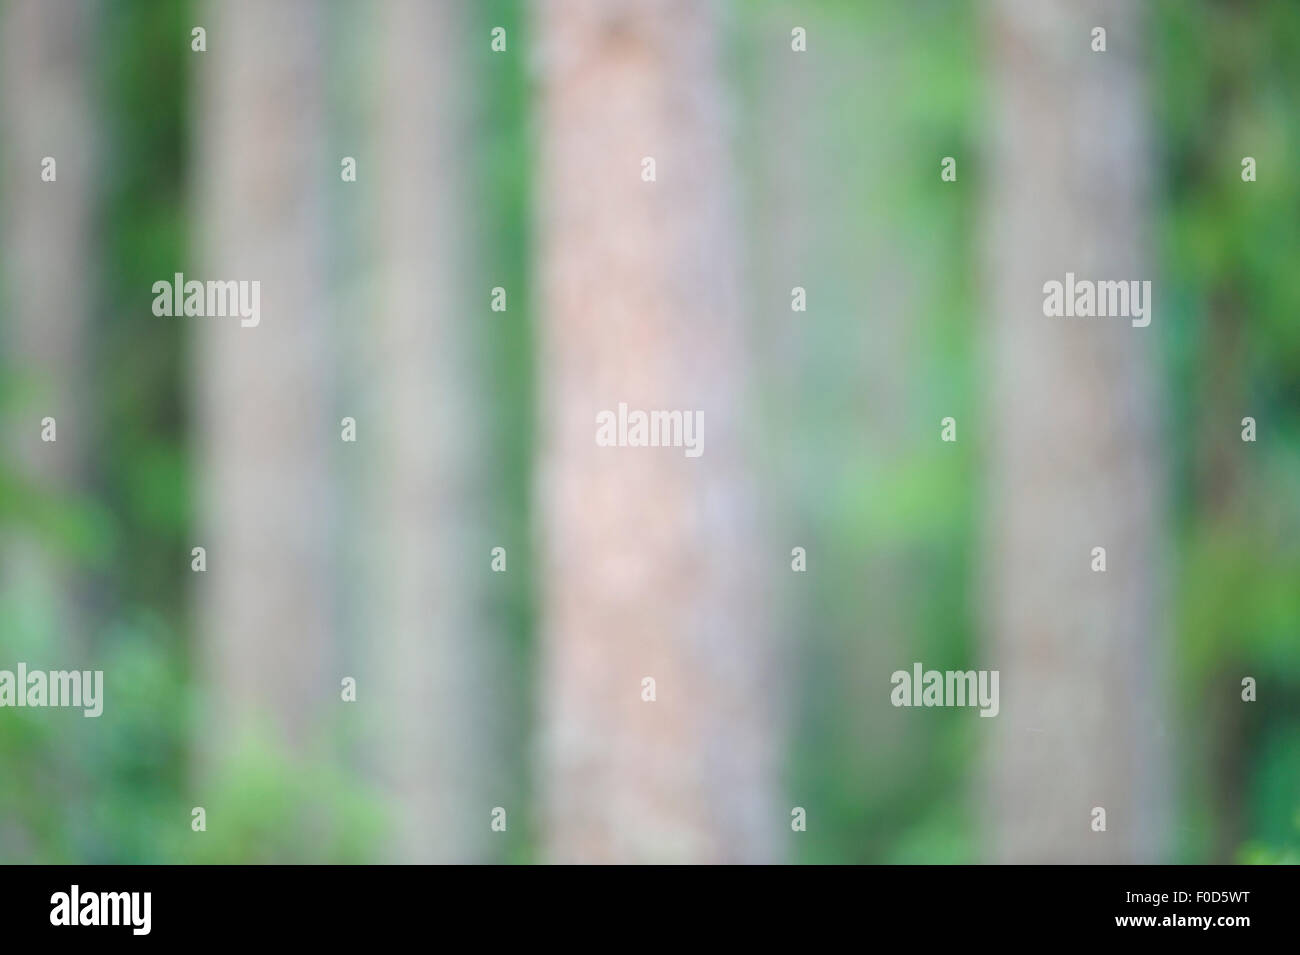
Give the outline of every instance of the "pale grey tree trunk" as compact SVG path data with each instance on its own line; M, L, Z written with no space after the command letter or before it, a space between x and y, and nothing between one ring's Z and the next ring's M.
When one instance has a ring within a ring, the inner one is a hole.
M777 858L791 817L777 797L779 736L763 574L787 569L788 561L759 531L754 477L745 448L749 357L738 286L738 243L716 7L708 2L631 3L539 2L534 7L539 55L539 171L540 441L537 501L540 517L541 666L543 838L548 858L561 861L751 861ZM680 448L597 447L596 416L621 402L633 409L700 410L704 416L704 454L689 459ZM642 181L642 157L655 158L657 182ZM656 680L657 701L643 702L642 680Z
M96 5L88 2L49 3L38 0L15 0L3 6L0 97L0 148L3 152L3 255L7 318L0 330L0 348L11 383L5 438L16 479L43 496L74 494L85 489L88 453L95 440L94 410L89 403L91 311L95 274L92 197L101 172L96 167L98 151L89 98L89 66ZM80 656L85 641L77 577L68 561L41 543L11 538L3 549L3 578L29 597L41 596L44 609L52 609L50 663L73 667L90 662ZM41 441L41 420L47 416L56 419L56 442ZM41 180L43 158L55 159L56 181Z
M987 339L987 533L983 568L989 586L987 666L1001 671L1001 713L986 730L992 737L987 773L986 829L993 858L1000 861L1149 862L1161 857L1161 825L1169 806L1161 709L1164 617L1162 594L1163 480L1153 368L1156 343L1168 318L1159 281L1154 281L1152 324L1140 329L1121 318L1051 318L1043 316L1043 284L1071 272L1085 279L1153 279L1148 225L1152 155L1142 69L1148 56L1137 3L998 0L986 17L990 108L984 257L991 308ZM1091 549L1106 547L1107 572L1091 572ZM1106 27L1108 51L1092 53L1090 32ZM1093 832L1092 808L1106 810L1107 832Z
M340 436L329 389L322 180L332 165L323 148L322 12L312 0L221 2L206 4L196 22L207 29L207 53L197 53L196 174L198 202L193 279L261 281L261 323L248 329L233 317L175 318L192 324L197 392L198 544L207 547L207 573L198 576L201 659L212 697L204 743L223 750L246 723L260 722L291 748L306 749L341 696L334 659L330 449Z
M357 449L367 461L364 538L368 555L365 655L376 679L365 686L371 706L378 707L376 758L393 810L390 857L403 862L466 862L489 857L491 810L502 797L488 783L496 778L499 739L493 728L504 688L494 683L496 649L484 609L484 582L494 541L484 535L487 406L480 381L476 340L490 322L488 284L470 294L474 220L468 155L471 41L462 5L402 0L377 7L373 33L380 62L361 181L373 203L371 226L375 267L359 360L365 360L367 408ZM507 552L507 572L522 572L524 554Z

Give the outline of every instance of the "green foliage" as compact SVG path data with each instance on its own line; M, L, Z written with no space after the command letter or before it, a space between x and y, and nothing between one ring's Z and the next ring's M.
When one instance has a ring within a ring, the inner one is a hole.
M240 863L353 864L374 861L387 835L381 801L332 759L324 756L306 762L270 744L271 733L250 733L234 758L221 766L219 774L194 801L206 810L207 832L192 832L189 806L175 822L182 825L187 838L186 861L223 864Z
M1223 812L1241 812L1248 842L1241 855L1252 861L1284 857L1293 834L1269 820L1290 819L1300 803L1291 750L1272 734L1295 735L1286 712L1300 683L1294 633L1300 612L1300 324L1300 275L1293 262L1300 235L1300 186L1294 174L1294 157L1300 149L1300 11L1292 4L1166 1L1156 5L1150 28L1157 64L1152 97L1163 161L1159 236L1168 302L1165 341L1170 373L1170 434L1180 546L1176 555L1178 704L1193 724L1206 704L1223 717L1190 737L1184 790L1188 813L1231 829ZM1232 809L1232 778L1241 762L1254 767L1245 778L1248 810ZM1258 703L1237 701L1241 676L1254 675L1262 687ZM1240 441L1241 418L1255 417L1261 434L1255 445ZM1257 182L1243 182L1241 160L1248 155L1257 161ZM1203 839L1185 845L1190 858L1203 861L1210 849ZM1224 705L1255 708L1249 720L1227 719Z

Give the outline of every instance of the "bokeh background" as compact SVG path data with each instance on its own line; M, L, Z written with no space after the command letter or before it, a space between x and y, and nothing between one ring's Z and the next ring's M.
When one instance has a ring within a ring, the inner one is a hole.
M1281 0L700 3L675 0L302 3L0 2L0 668L103 669L105 711L0 709L0 862L680 861L915 862L1044 861L1293 862L1300 858L1300 629L1300 6ZM1043 318L1040 284L1065 273L1154 282L1153 324ZM594 448L594 412L617 405L704 410L706 453ZM912 666L1001 671L1001 713L891 707L889 674ZM152 315L153 282L185 277L262 281L262 323ZM1107 808L1108 831L1091 832L1091 807ZM1089 570L1096 545L1108 547L1106 574ZM57 158L57 182L40 181L42 157ZM39 441L44 416L57 418L57 442ZM657 678L658 700L642 702L642 676ZM1092 27L1107 28L1107 52L1091 50ZM657 158L656 182L642 182L642 156ZM1257 420L1258 441L1241 441L1242 417Z

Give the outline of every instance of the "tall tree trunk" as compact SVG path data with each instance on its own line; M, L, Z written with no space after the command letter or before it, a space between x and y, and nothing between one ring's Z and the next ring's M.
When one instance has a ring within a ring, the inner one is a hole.
M95 280L91 201L97 151L88 93L87 67L93 52L88 41L96 5L86 2L50 3L37 0L14 0L4 6L0 146L4 153L3 239L8 319L0 333L6 371L19 385L8 398L16 400L7 431L19 482L40 494L69 494L83 490L94 425L88 397L91 289ZM54 609L49 664L74 667L86 664L77 580L71 565L39 542L15 539L4 548L3 577L29 595L44 594L45 609ZM42 418L56 419L56 441L42 441ZM44 157L55 159L55 181L42 180Z
M467 27L458 4L400 0L378 9L375 36L383 61L373 112L373 149L362 179L374 197L373 228L378 280L364 350L368 363L368 406L359 443L367 458L370 569L367 646L377 679L365 691L381 708L377 753L384 783L394 803L391 857L403 862L459 862L481 860L487 854L496 752L490 700L499 699L502 687L490 685L494 647L484 613L484 577L493 543L482 536L486 410L473 339L489 306L486 287L471 310L467 292L473 229L469 211L468 123Z
M991 296L988 485L989 667L1001 670L1001 714L993 721L987 792L992 853L998 861L1154 861L1163 843L1159 824L1167 804L1162 706L1162 476L1152 354L1163 324L1160 284L1154 281L1152 325L1137 329L1121 318L1050 318L1043 315L1043 284L1073 271L1080 279L1153 279L1147 232L1151 156L1141 64L1144 59L1139 6L1118 0L1082 4L1060 0L999 0L990 7L991 116L986 271ZM1106 28L1108 51L1092 53L1090 33L1096 25ZM1107 572L1091 571L1091 549L1106 547ZM1106 832L1091 829L1093 807L1106 809Z
M573 1L536 3L541 61L540 144L540 456L538 477L541 553L544 840L549 858L567 861L750 861L776 858L790 818L777 801L777 735L771 653L759 567L777 574L787 563L758 530L756 492L744 448L748 359L738 295L738 257L715 7L692 0L598 4ZM705 444L702 456L690 459L681 448L597 447L596 416L621 402L633 409L703 411ZM643 157L655 158L657 182L642 181ZM656 680L656 701L642 699L645 677Z
M195 542L207 548L207 573L200 575L199 630L213 695L207 745L221 747L248 720L267 726L287 745L302 748L319 729L324 708L339 701L339 678L333 667L329 450L340 437L328 388L322 175L331 167L323 148L322 13L311 0L221 2L209 3L200 22L207 29L207 52L201 56L197 162L199 268L187 279L261 281L261 323L243 328L238 317L179 318L194 323L198 387L199 534Z

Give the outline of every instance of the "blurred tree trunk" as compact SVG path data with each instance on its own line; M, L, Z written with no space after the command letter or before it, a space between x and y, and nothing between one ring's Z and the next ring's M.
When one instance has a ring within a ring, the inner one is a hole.
M18 481L39 495L68 495L84 491L94 428L88 397L91 293L96 273L92 244L92 194L97 146L88 93L88 67L94 58L89 39L97 6L88 2L49 3L42 0L14 0L3 6L3 48L0 52L4 207L3 236L7 314L0 351L17 387L6 399L16 401L6 430ZM53 611L49 665L78 666L85 664L81 585L68 561L48 548L48 541L10 540L3 551L3 578L29 596L44 595L43 610ZM57 420L57 441L43 443L41 420L48 416ZM56 181L42 181L43 159L55 159Z
M207 571L199 577L199 630L212 699L205 744L222 750L233 744L232 734L253 720L271 729L281 742L302 750L318 732L327 709L340 704L340 676L333 665L330 449L340 438L328 385L322 176L331 168L323 137L322 11L312 0L219 2L208 4L196 21L207 29L207 53L196 53L200 96L197 117L197 252L193 279L261 281L261 324L245 328L237 317L177 318L193 324L198 392L198 544L207 548Z
M630 3L540 2L534 6L540 37L540 442L538 488L541 599L544 838L548 858L561 861L753 861L777 858L791 816L778 800L776 690L760 566L779 574L789 563L758 531L756 491L744 447L748 356L738 295L738 243L717 27L712 3L639 1ZM631 409L704 411L704 454L688 459L681 448L604 448L595 446L596 415L624 401ZM642 181L643 157L655 158L657 182ZM656 680L656 702L641 698L645 677Z
M488 791L498 763L492 704L505 690L490 683L495 649L484 614L484 578L494 543L482 537L486 414L474 338L488 313L488 288L483 287L471 310L467 294L472 228L467 142L469 137L468 27L459 4L398 0L376 10L375 40L383 64L372 110L372 144L361 179L374 198L372 226L378 281L363 347L371 373L365 387L371 398L359 440L369 462L366 530L370 560L367 651L378 680L365 691L381 710L377 756L394 809L390 857L400 862L466 862L487 858L494 794Z
M988 780L991 850L998 861L1150 862L1160 857L1168 799L1163 714L1162 472L1154 373L1154 344L1165 318L1148 251L1149 147L1139 6L1118 0L1081 4L1059 0L1001 0L989 7L991 106L986 267L992 310L987 380L991 418L985 570L990 583L988 667L1001 670L1001 714L993 721ZM1069 271L1081 279L1153 279L1152 326L1134 329L1126 319L1044 317L1042 284ZM1089 34L1094 26L1106 27L1108 51L1092 53ZM1091 548L1106 547L1107 572L1091 572ZM1091 831L1092 807L1106 809L1107 832Z

